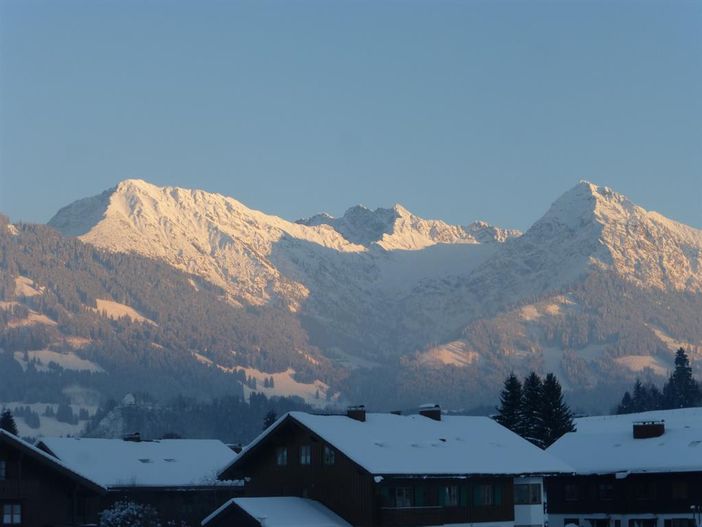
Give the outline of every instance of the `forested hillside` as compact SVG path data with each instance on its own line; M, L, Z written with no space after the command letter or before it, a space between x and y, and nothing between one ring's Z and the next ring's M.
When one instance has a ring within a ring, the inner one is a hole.
M66 387L74 384L85 390L98 392L103 397L121 398L126 392L143 391L160 398L182 395L200 398L222 395L244 395L244 386L253 387L256 381L237 366L266 371L281 371L293 367L300 382L326 376L325 360L307 342L297 320L284 310L268 307L237 308L227 302L223 291L205 280L176 270L166 264L138 255L110 253L62 236L49 227L37 225L11 225L5 217L0 217L0 394L2 401L49 402L67 400Z

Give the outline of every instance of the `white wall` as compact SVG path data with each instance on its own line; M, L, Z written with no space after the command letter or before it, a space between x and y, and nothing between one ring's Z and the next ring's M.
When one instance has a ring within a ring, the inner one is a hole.
M545 499L544 491L543 478L539 477L521 477L513 479L514 484L541 484L541 503L530 505L514 505L514 509L515 527L524 526L543 526L545 517L544 512L544 503Z

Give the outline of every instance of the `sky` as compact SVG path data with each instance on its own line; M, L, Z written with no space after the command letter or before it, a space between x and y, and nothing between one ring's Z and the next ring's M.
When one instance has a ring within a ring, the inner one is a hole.
M527 229L557 197L583 179L612 187L640 205L702 229L702 1L616 1L280 0L221 1L209 0L0 0L0 211L15 221L46 222L63 205L108 189L124 178L141 178L156 184L203 189L232 196L253 208L294 220L324 211L337 215L358 202L372 208L400 203L418 215L463 224L479 219L506 227Z

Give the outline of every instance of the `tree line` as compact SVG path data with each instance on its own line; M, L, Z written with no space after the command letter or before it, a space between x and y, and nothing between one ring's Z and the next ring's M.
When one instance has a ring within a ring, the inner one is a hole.
M663 386L662 390L652 383L643 384L638 378L631 391L626 391L615 411L616 414L624 414L655 410L693 407L702 405L702 390L699 383L693 376L688 356L683 348L679 348L676 353L675 360L675 368Z

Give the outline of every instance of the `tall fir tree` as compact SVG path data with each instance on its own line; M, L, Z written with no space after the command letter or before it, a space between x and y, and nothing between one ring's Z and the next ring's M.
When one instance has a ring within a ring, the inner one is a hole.
M675 369L664 386L663 391L663 403L666 408L683 408L695 406L702 402L702 393L699 385L692 375L692 370L685 349L681 348L676 352L675 363Z
M542 385L542 394L541 417L538 424L540 428L538 435L542 448L547 448L567 432L575 431L572 413L564 401L561 385L554 374L550 373L545 378Z
M523 427L522 408L522 384L513 372L504 382L504 387L500 395L500 404L496 421L507 428L520 435L524 433Z
M541 435L543 427L542 422L542 405L543 385L541 379L535 372L531 372L529 376L524 381L522 388L522 402L523 432L523 437L539 447L543 448L543 443Z
M17 427L12 413L9 409L5 409L0 416L0 429L4 430L15 435L18 435Z

